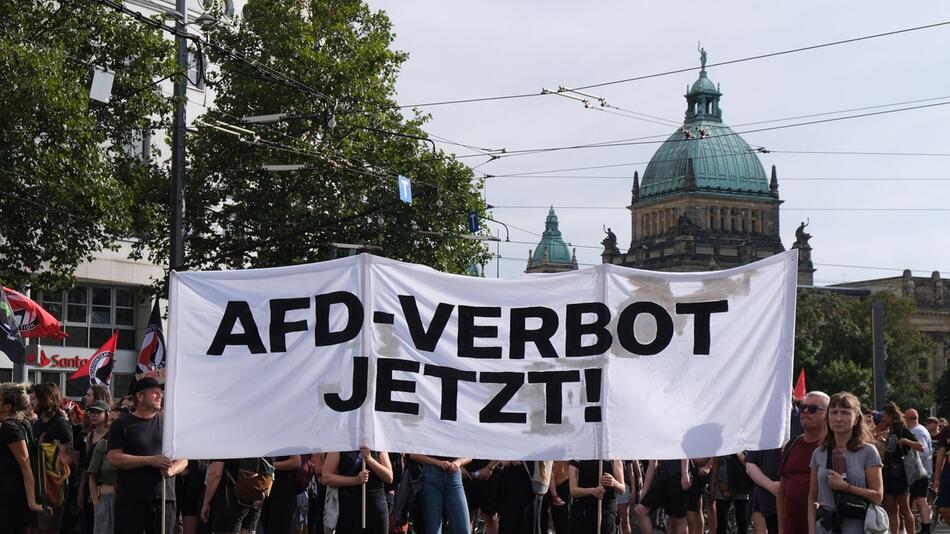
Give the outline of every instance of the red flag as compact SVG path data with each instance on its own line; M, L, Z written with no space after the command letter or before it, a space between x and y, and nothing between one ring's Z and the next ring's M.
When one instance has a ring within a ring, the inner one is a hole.
M115 331L111 337L76 371L69 377L67 385L67 396L82 396L90 386L98 384L105 385L110 384L114 365L116 345L119 331Z
M804 368L802 368L799 375L793 394L793 397L797 399L803 399L806 394L805 375Z
M145 373L165 366L165 344L161 321L161 317L158 300L156 297L153 307L147 328L146 328L139 354L137 368L137 373Z
M63 331L61 323L51 314L34 301L22 294L7 287L2 287L18 323L21 337L51 337L57 339L64 339L68 335Z

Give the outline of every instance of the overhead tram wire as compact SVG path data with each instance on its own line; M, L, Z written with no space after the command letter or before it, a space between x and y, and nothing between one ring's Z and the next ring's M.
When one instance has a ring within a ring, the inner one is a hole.
M852 181L856 182L867 181L882 182L927 181L939 182L950 181L950 178L925 178L909 177L887 178L856 178L834 177L782 177L779 182L792 181L837 181L848 182ZM585 175L524 175L522 176L515 176L512 178L525 179L563 179L568 180L572 179L585 180L623 180L628 181L632 180L632 176ZM506 177L506 175L491 175L492 178L497 178Z
M947 95L939 97L935 97L862 107L799 115L733 125L735 127L781 122L803 118L832 115L839 115L843 113L888 107L926 102L932 102L936 100L946 100L950 99L950 95ZM668 137L673 134L667 133L639 137L619 139L588 144L590 145L611 145L633 141L638 141L648 139L660 139ZM678 123L674 126L678 128L683 125Z
M499 155L497 159L526 155L561 151L597 148L606 148L630 146L660 144L668 142L702 142L702 140L745 135L744 134L764 132L811 125L828 123L861 118L950 105L950 101L917 105L901 108L822 119L782 125L759 128L709 136L704 138L653 140L632 141L624 142L570 145L513 150L509 150L504 154Z
M950 25L950 21L940 22L873 34L790 49L706 64L707 68L747 62L808 51L907 33ZM426 107L491 101L519 99L547 96L539 91L529 93L517 93L493 96L426 102L397 106L401 109L419 107ZM574 87L576 91L620 84L700 70L701 66L690 67L670 70L649 74Z
M128 8L113 0L94 0L102 5L129 16L133 18L140 23L176 36L182 37L193 42L198 46L206 46L215 50L232 60L248 66L262 75L268 80L309 95L329 106L331 101L330 97L305 83L282 73L265 65L262 65L239 53L212 42L200 36L187 32L183 32L174 27L146 17L141 13ZM463 157L470 157L475 155L468 155Z
M950 208L789 208L782 206L782 211L809 211L860 212L864 211L873 212L950 212ZM555 207L560 210L587 210L591 211L622 210L627 210L627 206L600 206L556 205ZM549 205L494 205L493 209L547 209Z
M773 154L820 155L844 155L867 156L897 156L920 157L950 157L950 153L899 152L881 152L867 151L863 152L851 151L827 151L805 150L774 150L761 147L750 151L755 152ZM550 173L567 172L586 170L593 170L609 168L615 168L649 164L651 161L637 161L602 165L579 167L548 169L536 171L527 171L516 173L492 174L487 177L491 178L526 177ZM693 159L705 159L711 157L719 157L744 154L747 152L694 157ZM670 160L657 160L661 162Z

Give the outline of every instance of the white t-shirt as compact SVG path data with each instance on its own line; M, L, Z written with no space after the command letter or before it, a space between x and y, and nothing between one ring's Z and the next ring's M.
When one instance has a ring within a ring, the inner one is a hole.
M923 444L924 449L918 452L928 476L932 476L933 472L933 459L932 438L924 426L918 424L913 427L910 430L921 444Z

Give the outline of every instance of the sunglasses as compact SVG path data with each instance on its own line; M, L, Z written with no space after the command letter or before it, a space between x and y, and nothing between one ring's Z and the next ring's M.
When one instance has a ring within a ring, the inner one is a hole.
M802 406L802 412L804 413L815 414L816 412L826 410L822 407L814 404L807 404Z

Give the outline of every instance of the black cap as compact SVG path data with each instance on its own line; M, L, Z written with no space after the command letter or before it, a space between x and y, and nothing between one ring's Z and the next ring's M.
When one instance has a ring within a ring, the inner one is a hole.
M130 395L133 395L146 389L157 387L160 388L164 388L164 385L154 378L150 377L145 377L134 382L130 390Z

